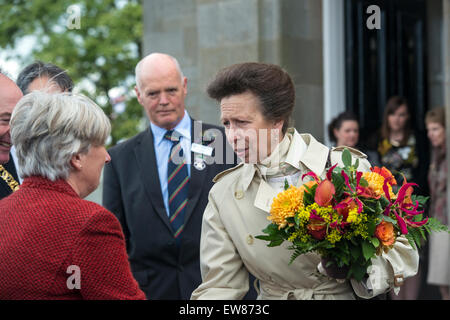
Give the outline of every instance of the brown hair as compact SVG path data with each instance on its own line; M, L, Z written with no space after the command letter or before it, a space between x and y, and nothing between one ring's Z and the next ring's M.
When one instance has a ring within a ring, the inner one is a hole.
M445 128L446 127L445 122L446 122L445 117L445 108L441 107L437 108L434 108L430 110L426 113L425 119L425 123L427 124L430 123L437 123L441 125Z
M354 121L358 123L358 128L359 126L359 122L357 117L350 111L344 111L337 116L332 120L328 126L328 132L330 140L331 141L336 143L337 141L336 137L334 133L334 129L339 130L341 127L344 121Z
M225 68L220 71L212 82L208 85L207 92L210 97L218 101L230 96L240 94L249 91L259 98L262 114L266 120L276 122L282 120L283 122L282 132L285 133L288 127L295 102L295 91L293 82L288 73L278 66L270 64L249 62L237 64Z
M403 140L401 141L401 145L406 145L407 142L411 133L411 115L408 104L407 100L403 97L397 96L392 96L387 102L384 112L383 120L381 130L381 135L382 139L389 139L390 135L390 130L388 122L388 117L396 112L400 107L404 105L406 106L409 117L405 125L404 130Z

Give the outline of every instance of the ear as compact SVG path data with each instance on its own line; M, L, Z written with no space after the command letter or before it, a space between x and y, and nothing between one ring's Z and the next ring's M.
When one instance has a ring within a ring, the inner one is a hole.
M78 153L78 154L73 155L70 161L70 163L72 167L75 171L81 171L82 167L83 167L82 162L83 164L83 155Z
M184 95L186 95L188 91L187 88L187 77L183 77L183 83L182 83L183 85Z
M143 105L142 101L141 100L141 94L137 86L135 86L134 89L136 93L137 99L139 103L139 104Z
M284 123L284 120L280 120L280 121L275 122L273 128L281 131L283 127Z
M338 131L339 133L338 129L334 128L333 131L334 136L337 137L338 135Z

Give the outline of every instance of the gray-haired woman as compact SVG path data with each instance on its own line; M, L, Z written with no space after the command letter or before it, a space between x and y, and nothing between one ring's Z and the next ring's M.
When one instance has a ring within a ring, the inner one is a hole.
M111 160L103 144L110 133L110 122L99 106L84 96L65 93L51 95L43 92L34 92L22 98L14 109L11 120L11 138L16 147L21 176L25 179L18 191L0 201L0 275L0 299L146 299L130 271L123 234L119 223L113 214L97 204L81 199L97 188L103 164Z

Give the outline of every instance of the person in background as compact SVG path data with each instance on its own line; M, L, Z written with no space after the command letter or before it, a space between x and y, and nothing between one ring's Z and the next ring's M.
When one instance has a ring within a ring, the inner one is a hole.
M335 146L346 146L358 149L359 133L359 125L357 117L353 113L346 111L341 113L332 120L328 127L328 131L330 140Z
M406 98L395 96L389 99L386 105L384 112L383 120L377 141L377 149L379 156L380 164L390 170L400 185L403 180L402 173L408 182L419 182L417 178L417 171L419 164L419 159L417 149L416 137L411 126L411 115Z
M36 90L44 91L49 93L60 92L72 92L74 86L73 81L66 71L59 67L51 63L45 63L40 61L36 61L25 67L19 74L17 80L17 84L23 93L24 95Z
M18 188L19 183L18 180L18 175L12 161L10 161L11 142L10 133L10 121L11 115L16 104L22 97L22 93L18 87L4 72L0 70L0 199L6 197Z
M11 119L11 138L16 147L20 173L24 178L24 182L16 192L0 201L0 299L19 299L23 300L48 299L145 299L145 295L140 289L130 270L123 233L119 222L114 215L98 204L81 199L98 187L102 167L111 160L103 144L110 133L110 123L102 109L85 96L66 93L50 94L37 91L24 96L15 107Z
M74 84L72 80L66 71L55 65L50 63L45 63L40 61L36 61L24 68L19 74L17 80L17 84L21 91L25 95L33 91L40 90L48 93L67 92L72 92ZM16 154L14 145L11 149L10 159L6 165L13 173L19 171ZM22 183L22 178L17 174L18 183Z
M378 165L378 157L376 152L368 149L362 146L359 142L359 136L360 130L359 123L358 119L356 115L349 111L344 111L334 118L330 123L328 127L328 132L332 147L344 146L356 149L366 154L369 162L373 165Z
M425 120L427 131L427 135L432 147L431 161L428 174L430 193L431 198L430 200L429 215L448 225L447 186L446 136L445 115L445 108L436 108L427 112ZM443 232L430 234L429 243L429 253L427 282L432 285L437 285L443 300L450 300L449 283L450 285L450 234Z
M422 188L426 185L426 180L420 179L419 156L416 136L411 125L411 114L407 100L403 97L397 96L393 96L387 101L380 130L373 136L370 145L377 151L379 163L378 164L385 167L392 172L397 182L396 189L402 185L404 177L409 182L416 182ZM414 300L418 298L421 280L421 274L422 270L420 262L419 271L416 276L406 279L403 286L403 290L396 296L392 291L389 297L394 300ZM423 193L423 189L415 188L417 193ZM421 257L420 261L422 263L424 252L420 250Z

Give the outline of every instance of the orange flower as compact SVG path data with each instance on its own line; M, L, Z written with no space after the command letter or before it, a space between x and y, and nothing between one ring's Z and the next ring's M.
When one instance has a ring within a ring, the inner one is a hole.
M383 220L376 228L375 231L375 235L381 242L383 246L389 246L393 245L395 241L395 236L393 223L387 222Z
M280 229L286 227L287 223L286 219L290 217L294 217L295 213L303 206L303 193L300 188L296 188L295 186L291 186L286 190L279 193L272 203L270 213L271 214L267 219L278 225Z
M397 184L395 177L392 174L386 167L384 167L380 168L376 166L371 168L371 171L377 173L387 179L389 184L392 186Z
M376 196L384 196L385 194L383 188L384 182L386 178L384 177L380 174L374 171L372 172L364 172L362 177L367 181L370 189L374 192ZM387 185L389 190L389 193L391 198L395 198L395 195L392 190L392 186L388 183Z
M329 206L331 203L332 198L333 200L333 196L335 193L335 188L332 182L328 180L323 180L318 186L315 193L315 202L320 205L318 206L324 207Z

